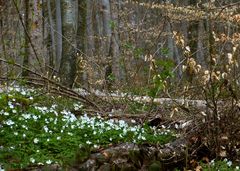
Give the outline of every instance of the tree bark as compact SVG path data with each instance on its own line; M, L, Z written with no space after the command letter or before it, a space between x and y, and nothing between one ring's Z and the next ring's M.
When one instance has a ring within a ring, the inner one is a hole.
M52 12L51 5L51 1L47 1L48 19L49 17L49 26L51 38L51 48L52 46L51 51L50 58L49 63L50 61L50 67L51 65L54 69L56 65L56 42L55 33L54 29L55 30L53 17Z
M168 57L171 59L173 59L174 55L174 47L173 34L172 34L170 21L168 21L167 24L166 29L168 37L167 35L167 41L168 53Z
M55 0L56 10L56 52L55 67L56 71L60 72L59 71L60 67L61 64L63 43L62 36L62 22L61 5L61 1L59 0Z
M204 42L203 42L205 32L204 34L204 24L203 22L205 21L201 20L200 22L199 20L198 29L198 33L197 48L197 57L198 61L202 66L206 66L204 56L204 45L203 47Z
M103 34L105 42L105 54L108 54L110 49L111 39L111 35L112 31L110 26L111 22L111 16L110 1L108 0L102 0L102 2L101 0L102 4L103 20Z
M23 66L27 66L25 67L29 66L29 56L30 52L29 47L29 39L27 34L28 34L30 29L29 24L29 0L24 0L25 13L24 14L24 20L25 28L27 33L25 33L24 40L24 53ZM28 76L28 72L25 70L23 70L22 73L23 76Z
M122 77L120 69L120 49L119 44L120 44L119 40L118 29L119 25L118 20L118 8L119 2L117 1L116 3L115 0L112 4L111 10L112 20L112 30L111 43L111 47L112 55L111 53L112 59L112 71L115 77L115 82L118 83L122 80Z
M87 12L86 16L87 14L86 19L87 17L86 24L86 37L87 41L86 45L85 49L86 47L86 52L88 56L92 57L94 53L95 44L94 43L94 38L93 21L93 5L94 5L93 1L87 1L86 4L87 2L87 7L86 7L87 9L86 14Z
M29 63L29 67L33 67L37 71L40 73L43 71L44 71L44 64L46 63L44 55L43 55L45 51L45 44L42 42L44 41L43 34L44 27L41 26L43 26L42 7L42 1L36 0L35 0L30 3L29 19L30 18L31 18L29 24L29 42L31 46L30 50ZM31 12L32 10L32 14Z
M77 40L77 45L78 57L77 62L78 60L77 67L77 77L81 76L80 77L81 85L87 88L88 86L88 76L87 67L82 64L83 63L88 59L85 58L88 58L84 55L86 52L86 46L87 40L86 40L87 14L87 1L85 0L79 0L78 3L78 21ZM82 61L84 62L81 62Z
M103 54L104 59L102 59L104 62L104 70L105 88L109 89L110 88L113 81L112 64L112 53L113 55L112 43L113 43L111 39L112 33L112 23L113 25L111 18L111 11L110 0L101 0L102 9L102 14L103 32ZM106 58L107 57L109 58Z
M88 59L87 60L90 66L87 71L88 73L88 80L89 86L92 86L97 80L96 75L96 59L94 59L95 47L94 35L93 24L94 20L93 19L94 15L93 17L94 10L93 12L94 4L94 2L92 1L87 1L86 8L87 8L86 15L87 15L86 18L86 42L85 51L87 55Z
M59 72L61 81L65 86L72 87L73 84L75 79L76 73L76 51L77 43L76 45L77 27L77 14L78 2L75 0L63 0L61 1L62 9L62 17L63 21L62 24L63 38L64 36L63 43L63 47L61 63Z

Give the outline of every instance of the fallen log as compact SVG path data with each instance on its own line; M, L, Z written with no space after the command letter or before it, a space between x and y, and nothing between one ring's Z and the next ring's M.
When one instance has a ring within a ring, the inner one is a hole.
M162 146L147 144L143 144L139 145L132 143L124 143L101 150L97 152L93 153L83 162L79 162L79 159L73 166L72 170L97 170L99 171L116 169L114 170L140 170L144 171L154 167L155 168L159 168L159 170L171 171L177 167L182 168L184 167L184 160L185 162L187 152L186 152L188 144L187 139L181 138Z
M170 106L178 104L178 105L191 106L198 108L202 108L206 107L206 101L204 100L197 100L177 98L178 99L170 98L152 98L148 96L144 96L130 95L126 93L116 92L111 93L99 91L100 90L95 90L87 91L83 89L76 89L74 90L84 96L87 96L93 94L104 99L120 100L126 98L133 101L147 103L151 103L151 102L163 105Z

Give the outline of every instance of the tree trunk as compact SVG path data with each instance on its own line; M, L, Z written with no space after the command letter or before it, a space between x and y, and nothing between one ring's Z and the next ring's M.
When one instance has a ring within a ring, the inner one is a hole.
M30 7L29 15L30 21L28 21L29 23L29 32L28 30L29 38L29 42L31 46L30 50L28 51L30 52L29 57L29 67L35 69L35 71L40 73L45 70L44 69L45 60L44 55L46 45L42 42L44 41L43 36L43 31L44 27L41 26L43 26L42 7L42 1L36 0L33 1L29 3Z
M96 73L95 73L97 69L96 66L96 59L94 59L95 45L94 37L93 22L93 10L94 2L92 1L86 1L87 5L86 18L87 18L86 23L86 42L85 51L88 57L88 59L87 60L90 66L90 68L88 68L88 82L90 86L94 84L97 80L96 75Z
M188 32L189 30L189 36L188 34L189 38L189 45L192 53L195 52L197 52L197 45L198 41L197 43L198 31L198 22L196 21L192 21L191 23L190 21ZM194 55L195 57L197 56L195 55Z
M111 38L112 30L111 25L113 24L111 19L111 15L110 0L101 0L102 7L101 11L102 9L103 18L102 16L103 26L103 47L103 55L104 59L102 59L104 62L104 69L105 73L104 74L105 84L105 88L109 89L110 88L113 81L112 68L112 51L113 53L111 46L112 45ZM108 57L110 59L108 59L104 57Z
M60 70L59 72L61 81L65 86L72 87L73 84L75 79L76 73L76 48L77 24L77 15L78 2L75 0L63 0L61 1L62 9L62 18L63 20L62 24L63 38L64 36L63 43L63 47L61 63Z
M115 82L118 84L122 79L122 77L120 69L120 49L119 44L120 44L119 40L118 29L119 25L118 20L118 7L119 3L118 1L114 1L112 4L111 10L112 18L112 30L111 43L111 47L112 55L111 53L112 59L112 71L115 77Z
M56 52L55 67L56 71L60 72L59 71L62 57L63 40L62 39L62 22L61 5L61 1L59 0L55 0L56 10L56 50L55 54Z
M174 55L174 47L173 34L172 34L170 21L167 22L166 31L168 36L167 37L168 54L168 57L171 59L173 59Z
M1 17L0 22L0 31L1 37L0 35L1 40L0 53L1 57L2 56L5 60L7 55L6 53L6 50L4 41L5 39L4 40L3 27L3 21ZM0 63L0 76L2 76L4 71L3 69L4 65L4 62L3 64L1 60Z
M176 63L176 65L180 65L181 60L181 56L180 55L179 50L174 40L174 46L173 44L174 48L174 60ZM182 71L181 67L178 67L177 69L176 76L177 74L180 79L182 76Z
M55 30L53 17L52 12L51 5L51 1L47 1L47 7L49 22L49 26L51 38L51 46L50 61L49 59L50 65L51 67L55 68L56 64L56 45Z
M203 66L206 66L204 56L204 48L203 44L204 38L205 37L204 34L205 34L204 31L204 23L202 22L204 22L202 19L200 22L199 20L198 29L198 33L197 48L197 59L199 63Z
M111 33L112 33L110 25L111 25L111 16L110 1L108 0L102 0L102 4L103 20L103 34L105 42L105 53L108 54L110 49L111 39Z
M29 41L28 37L27 33L28 34L30 29L29 24L29 0L24 0L25 11L24 20L25 27L26 31L24 39L24 53L23 66L24 66L28 67L29 65L29 56L30 52L29 47ZM22 73L23 76L28 76L28 72L25 70L23 70Z
M77 77L80 77L80 79L77 79L81 81L81 85L85 87L86 89L88 86L88 78L87 67L82 63L87 60L85 55L86 39L86 30L87 24L86 26L87 14L87 1L85 0L79 0L78 3L78 24L77 39L77 43L78 57L77 62L78 60L77 69Z
M86 47L85 45L87 55L92 57L94 53L94 46L95 48L94 42L94 38L93 21L93 5L94 5L93 1L87 1L86 4L87 5L86 9L87 7L86 16L87 14L86 19L87 17L86 24L86 36L87 40Z

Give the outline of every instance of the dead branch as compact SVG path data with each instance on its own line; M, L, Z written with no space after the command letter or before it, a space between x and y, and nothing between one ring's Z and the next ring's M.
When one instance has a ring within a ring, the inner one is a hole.
M27 71L36 76L41 80L42 80L44 84L39 84L39 86L47 86L48 89L55 93L61 94L62 95L67 96L76 100L78 100L86 104L91 106L91 107L95 108L100 111L102 111L102 109L96 104L86 97L67 87L62 85L62 84L50 79L42 74L40 74L26 67L21 65L21 64L10 62L12 61L8 61L2 58L0 58L0 62L1 61L7 64L12 65L13 65ZM27 78L29 79L28 81L29 83L38 84L37 82L32 82L29 80L34 78Z

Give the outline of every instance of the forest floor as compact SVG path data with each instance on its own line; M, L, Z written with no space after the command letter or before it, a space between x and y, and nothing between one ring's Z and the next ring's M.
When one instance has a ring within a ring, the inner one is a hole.
M186 169L191 170L228 170L232 171L239 170L239 160L232 161L225 156L220 160L216 160L203 137L199 133L196 126L198 120L191 117L187 117L184 112L172 110L172 107L156 104L149 104L122 98L117 100L116 99L106 102L101 101L105 111L95 111L88 106L76 100L67 97L52 94L43 89L38 89L16 86L1 88L0 94L0 160L1 170L104 170L182 170ZM151 110L147 107L151 106Z

